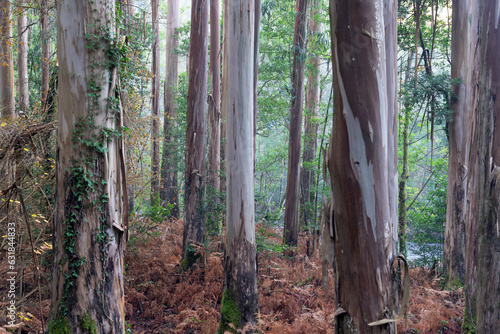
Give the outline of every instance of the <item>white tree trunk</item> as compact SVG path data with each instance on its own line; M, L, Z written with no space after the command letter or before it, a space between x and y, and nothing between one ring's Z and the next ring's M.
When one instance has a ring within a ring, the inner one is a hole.
M115 87L118 60L109 58L107 50L115 44L115 4L113 0L97 0L93 2L65 0L59 0L57 13L59 74L58 127L56 169L56 198L53 237L54 252L51 313L48 333L124 333L123 256L124 243L122 215L124 204L122 191L121 150L121 115Z
M228 18L225 39L229 52L224 54L224 67L223 78L226 91L222 104L222 108L227 116L226 172L227 184L227 220L225 262L225 280L222 304L222 316L220 333L227 328L229 322L234 321L231 316L232 311L240 313L239 323L232 323L236 327L244 327L247 323L254 324L256 320L258 302L255 232L254 197L254 145L253 141L254 125L253 91L254 83L254 7L253 0L235 0L226 4ZM239 309L226 312L231 305L235 305Z

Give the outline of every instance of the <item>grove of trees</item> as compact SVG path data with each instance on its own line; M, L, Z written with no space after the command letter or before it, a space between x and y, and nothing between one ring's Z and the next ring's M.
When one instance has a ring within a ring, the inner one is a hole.
M22 333L19 319L26 319L26 299L37 298L42 330L47 333L134 333L126 318L132 312L126 304L126 292L133 284L125 258L126 250L150 247L151 240L170 233L167 226L178 226L182 251L174 255L173 278L214 266L209 254L221 254L221 287L213 307L218 315L218 333L262 332L261 288L270 276L269 255L289 261L291 267L315 269L313 258L321 257L326 302L333 297L334 305L325 311L333 319L327 333L398 333L398 321L409 319L410 267L429 271L444 291L463 300L458 321L463 333L500 333L500 132L497 128L500 67L499 2L491 0L308 0L93 0L0 0L0 226L4 238L0 242L0 277L15 282L0 289L8 325ZM139 284L135 297L144 296L153 280ZM333 276L334 292L328 295L328 276ZM158 300L168 314L167 302ZM288 298L300 298L292 291Z

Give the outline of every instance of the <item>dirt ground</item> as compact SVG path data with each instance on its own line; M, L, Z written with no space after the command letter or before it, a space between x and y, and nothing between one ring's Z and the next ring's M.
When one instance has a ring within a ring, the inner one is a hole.
M182 250L182 221L170 221L147 229L141 228L139 234L133 235L125 253L125 264L124 289L125 293L127 333L207 333L214 334L218 329L223 280L223 240L215 238L198 251L204 256L189 272L182 271L179 264ZM256 329L262 333L290 334L295 333L333 333L334 323L334 297L332 292L327 301L322 288L321 265L316 240L311 258L305 255L306 245L305 236L301 237L298 249L285 252L279 247L280 235L259 225L258 230L259 250L258 261L260 314ZM427 269L415 268L410 270L410 303L406 318L398 320L398 333L460 333L464 306L462 289L444 290L440 287L441 278L431 275ZM50 307L50 253L42 255L41 304L39 291L30 267L24 268L23 285L23 297L17 303L19 320L23 324L16 329L15 333L41 333L42 319L46 325ZM0 326L7 324L7 283L0 287L2 310L0 316ZM8 267L4 252L0 256L0 278L6 283ZM330 268L329 291L334 292L333 272ZM5 333L5 327L0 327L0 334Z

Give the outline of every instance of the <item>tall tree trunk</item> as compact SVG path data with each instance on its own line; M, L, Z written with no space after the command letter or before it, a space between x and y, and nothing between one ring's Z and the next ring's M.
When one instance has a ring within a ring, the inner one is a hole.
M399 252L406 256L407 254L406 233L407 201L407 181L409 177L408 165L409 161L409 129L411 113L411 108L408 102L408 98L406 96L403 102L403 128L402 135L403 155L401 175L399 181L398 204L399 204L398 211L398 225L399 247ZM408 57L407 71L405 73L405 87L407 86L410 74L413 59L417 54L416 50L414 54L412 51ZM414 80L417 80L416 76Z
M314 160L317 150L317 143L318 121L317 122L319 98L320 60L316 52L317 35L320 30L320 24L319 20L320 10L320 5L318 0L314 0L311 4L311 10L310 29L313 39L309 39L310 51L310 55L309 64L311 68L308 79L308 83L306 91L305 103L306 113L305 111L303 166L303 171L301 175L302 196L304 224L309 235L309 227L314 219L314 209L315 192L310 190L314 182L315 175L314 170ZM310 255L309 238L307 239L307 254Z
M258 111L257 98L258 76L259 66L259 55L260 33L261 11L261 0L255 0L255 21L254 28L255 32L254 37L254 87L253 96L254 118L254 152L256 152L256 143L257 121L257 115ZM254 170L256 165L256 157L254 154Z
M0 64L4 64L0 68L0 82L1 86L0 91L0 106L2 118L11 118L15 115L14 82L14 67L12 46L10 39L12 36L12 9L10 0L0 0L0 39L1 37L0 46Z
M189 268L192 263L194 252L188 251L188 246L193 242L198 243L204 241L206 229L204 199L204 191L206 183L206 157L207 93L208 25L209 0L192 0L191 13L190 53L189 62L189 76L186 143L185 186L185 215L183 239L183 261Z
M479 2L479 13L478 54L479 63L477 99L477 105L473 117L471 153L475 165L470 164L473 170L475 181L474 197L470 197L471 205L476 207L470 219L477 220L478 251L477 268L477 322L476 329L477 333L500 333L500 327L500 225L499 221L500 209L500 146L500 104L495 101L500 94L500 85L498 79L500 75L500 64L498 60L498 51L500 47L500 35L498 1Z
M330 14L334 76L335 101L333 127L328 156L334 206L334 212L336 299L336 333L396 333L395 324L386 319L395 319L397 304L396 282L398 278L393 263L396 257L397 229L397 158L396 153L397 129L396 106L396 1L349 2L338 0L330 0Z
M153 207L159 204L159 189L160 177L159 173L160 169L159 144L159 112L160 78L160 64L159 25L159 17L158 12L159 0L151 0L152 14L152 23L154 39L152 49L152 107L151 114L152 118L151 137L151 206Z
M471 119L471 111L473 107L473 96L475 88L473 75L475 44L477 36L477 5L475 0L462 1L454 0L452 8L451 80L459 80L463 83L456 83L453 87L452 98L450 108L454 112L449 127L449 154L446 222L443 267L448 277L448 282L452 282L458 279L464 283L465 277L466 224L465 226L467 199L467 180L470 137L469 126Z
M241 328L248 324L255 324L258 307L258 299L255 230L254 193L254 170L253 165L254 155L253 138L254 128L253 124L254 114L253 101L254 73L253 69L254 41L254 11L253 0L233 0L228 3L226 38L227 49L232 51L224 54L224 70L223 79L228 92L224 96L222 107L227 113L227 159L226 163L227 181L227 217L224 291L221 304L221 321L219 333L223 333L231 324L236 328Z
M28 75L28 36L26 0L21 0L18 2L19 12L17 20L17 32L18 36L17 41L18 52L17 56L18 64L18 109L26 113L29 108L29 98Z
M42 62L41 85L41 97L42 107L45 111L48 108L47 103L47 99L49 90L50 74L50 37L49 14L49 4L48 0L42 0L41 5L40 21L41 21L42 48Z
M288 167L286 197L284 220L284 241L289 245L296 246L298 241L298 227L299 223L298 214L299 195L300 185L299 179L300 169L301 142L304 76L305 69L306 49L305 51L306 33L307 0L297 0L296 5L295 27L294 31L293 52L292 89L292 96L290 114L290 126L288 158Z
M220 189L221 193L225 193L226 189L226 176L225 178L226 170L225 158L226 144L227 115L226 112L228 111L221 107L221 150L220 152L221 168ZM223 75L227 72L225 60L225 55L228 51L227 44L227 23L228 1L224 1L223 18L223 31L222 36L223 40L222 47L222 59ZM227 82L223 77L222 84L221 100L224 101L225 97L227 93L227 89L226 84ZM225 224L223 216L223 226Z
M208 160L209 167L207 176L208 182L208 217L210 228L215 234L218 230L219 218L216 217L217 211L216 209L219 205L220 177L219 179L220 167L220 105L221 101L220 86L220 9L219 0L211 0L210 7L210 94L208 102L209 107L208 111L209 127L210 128L209 135Z
M175 134L177 126L176 95L176 91L178 86L178 56L175 50L178 46L178 32L177 30L180 26L180 11L179 0L168 0L167 17L166 57L166 73L164 101L164 139L162 156L161 177L161 188L160 195L163 207L168 204L172 206L171 217L175 218L179 218L179 195L177 173L178 160L175 152L177 148L178 139Z
M122 136L115 134L121 131L121 115L119 104L112 102L111 98L116 98L117 69L109 64L118 64L117 60L109 57L107 51L112 45L110 38L115 38L115 2L111 0L97 0L91 3L86 1L59 0L57 14L59 75L59 111L56 168L56 200L54 213L52 299L48 333L124 333L123 256L124 243L122 214L124 206L122 189L123 173L121 168Z

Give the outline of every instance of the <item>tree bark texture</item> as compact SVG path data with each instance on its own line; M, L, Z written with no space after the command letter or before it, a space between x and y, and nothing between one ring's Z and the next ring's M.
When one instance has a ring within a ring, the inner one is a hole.
M474 158L473 172L476 179L475 197L470 199L476 206L476 210L471 218L477 221L478 250L477 271L477 322L476 329L477 333L500 333L500 225L499 221L500 207L500 104L495 101L500 94L500 64L498 60L498 51L500 47L500 14L498 10L500 3L496 1L479 2L479 21L478 46L479 68L477 106L473 116L471 154Z
M0 0L0 39L1 37L0 46L0 83L1 85L0 90L0 105L2 118L9 118L13 117L15 112L14 85L14 70L13 53L11 40L12 34L12 9L10 0Z
M29 108L29 98L28 75L28 32L29 34L27 18L26 0L22 0L18 2L19 10L17 21L17 35L18 33L17 42L18 52L17 56L18 66L18 109L26 113Z
M397 162L396 149L397 133L396 102L396 2L377 0L373 2L330 0L330 14L334 76L334 115L332 135L330 140L328 165L330 172L334 210L334 241L336 293L336 333L395 333L395 323L380 321L386 319L395 319L398 300L396 289L397 276L393 263L396 257L397 231Z
M301 180L304 224L308 230L314 219L314 206L315 193L310 189L314 184L315 173L313 169L314 161L317 151L317 142L318 122L317 122L319 98L320 60L318 55L316 55L316 41L320 26L319 18L320 12L320 6L319 1L315 0L311 4L311 19L309 20L310 26L311 37L308 43L310 46L310 52L309 65L311 68L308 78L308 82L306 90L305 103L304 138L303 165L303 171L301 174Z
M219 0L211 0L210 7L210 93L208 101L209 138L208 157L209 168L207 177L208 181L208 206L210 225L215 232L219 223L215 208L219 205L220 176L220 119L221 115L220 110L221 99L220 76L220 9Z
M159 19L158 12L159 0L151 0L152 14L152 23L154 39L152 49L152 104L151 115L152 119L151 136L151 206L155 206L159 204L160 178L159 136L159 112L160 78L160 62L159 27Z
M48 103L47 97L48 99L50 76L50 36L49 13L49 4L48 0L42 0L41 5L40 22L41 20L42 50L42 62L41 85L41 95L42 107L46 110L50 107L46 104Z
M107 51L115 43L115 2L111 0L97 0L92 3L85 1L59 0L57 14L59 75L58 128L56 159L56 193L53 232L53 266L52 299L48 333L124 333L123 254L124 244L122 214L124 208L122 186L124 176L122 172L121 115L116 88L117 68L112 66L116 61L108 57Z
M463 282L465 277L466 226L467 190L467 175L469 168L468 164L470 137L471 111L473 107L473 95L475 91L474 56L477 31L477 5L475 0L460 1L454 0L452 8L452 31L451 60L451 79L462 81L453 85L452 99L450 108L453 112L449 130L449 155L447 201L447 215L445 232L444 259L443 267L448 277L448 281L452 282L457 279Z
M185 261L187 248L191 242L203 242L205 238L205 208L203 203L206 180L206 140L207 110L206 106L207 100L207 72L208 50L208 0L192 0L191 11L191 23L188 96L187 117L185 185L185 215L183 241L183 257Z
M306 34L307 0L297 0L296 5L296 12L294 33L293 50L292 89L292 94L290 114L290 126L288 160L288 167L286 197L284 220L284 241L289 245L296 246L298 241L299 214L298 210L299 206L300 188L300 165L303 100L304 82L305 63L307 55L306 50Z
M179 218L179 194L177 174L178 161L175 152L177 149L177 138L175 134L177 126L176 93L178 85L178 55L174 52L178 45L178 32L177 30L180 26L180 11L179 0L169 0L167 10L167 26L166 49L166 73L164 101L164 139L162 156L161 179L161 186L160 195L163 206L172 205L171 217L175 218Z
M254 147L253 141L254 127L253 123L254 117L253 99L254 75L253 69L254 55L254 14L255 9L253 0L235 0L228 3L226 38L227 48L232 51L224 54L224 70L223 79L228 92L224 97L222 107L227 115L227 154L226 158L227 196L227 218L225 264L225 280L221 311L222 320L219 332L223 333L230 322L235 328L241 328L248 324L255 324L258 305L255 228L254 195Z

